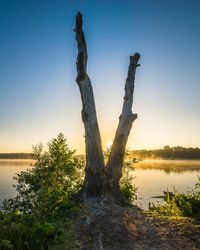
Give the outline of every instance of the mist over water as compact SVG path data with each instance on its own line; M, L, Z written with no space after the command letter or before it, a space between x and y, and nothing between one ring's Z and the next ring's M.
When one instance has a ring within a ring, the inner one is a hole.
M197 176L200 175L200 161L186 161L164 160L146 160L134 165L135 169L129 173L134 177L133 182L138 188L138 197L137 204L143 208L147 210L149 202L162 202L162 199L157 199L151 197L163 195L163 191L174 191L174 189L180 192L186 192L192 189L197 181ZM16 192L12 185L17 183L13 178L15 174L30 168L31 160L0 160L0 205L2 205L3 200L9 198L16 196Z

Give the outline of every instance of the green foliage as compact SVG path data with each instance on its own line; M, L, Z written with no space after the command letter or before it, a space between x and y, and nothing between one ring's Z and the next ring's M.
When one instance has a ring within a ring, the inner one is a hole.
M159 214L171 216L170 215L180 216L195 217L200 217L200 177L198 177L198 181L195 186L195 189L185 194L176 192L172 198L170 200L169 196L165 205L153 205L150 210L155 212Z
M48 245L54 244L59 240L60 234L58 228L52 223L44 222L37 220L29 215L28 216L20 215L11 215L11 214L5 218L0 224L1 225L0 230L0 249L17 249L15 250L31 249L35 250L42 249L48 249Z
M14 249L18 250L29 249L38 250L47 249L62 238L56 222L59 218L66 217L71 218L79 212L79 207L72 201L71 197L80 190L84 177L82 164L78 158L74 156L75 151L71 151L68 147L63 134L59 134L57 138L52 139L48 144L47 151L43 151L43 146L41 144L33 148L32 157L36 162L26 171L16 175L17 184L15 187L18 192L17 196L12 199L5 200L3 206L3 210L0 215L0 249Z
M13 199L9 199L4 202L4 210L7 212L14 212L18 210L25 213L32 213L35 215L42 217L54 217L64 210L73 206L70 197L81 188L83 175L83 169L81 163L74 155L74 151L69 150L63 134L59 134L57 138L53 139L48 145L48 151L43 152L43 147L41 144L33 148L32 158L36 161L31 168L24 172L22 172L15 177L17 181L16 188L19 194Z
M138 188L134 185L132 183L130 179L122 178L122 180L120 182L120 191L123 198L125 202L128 202L126 203L131 204L136 200L137 196L137 190Z
M134 166L133 168L134 163L134 159L130 158L130 151L128 150L126 150L125 154L125 158L124 162L123 169L122 177L120 181L120 191L123 199L127 204L131 204L136 200L137 196L137 189L138 189L133 183L134 178L132 174L133 174Z
M124 165L123 169L123 173L122 177L120 181L120 192L124 201L129 204L131 204L136 200L137 196L137 189L138 189L133 183L133 181L134 177L132 175L133 167L131 167L128 165L130 164L125 162Z

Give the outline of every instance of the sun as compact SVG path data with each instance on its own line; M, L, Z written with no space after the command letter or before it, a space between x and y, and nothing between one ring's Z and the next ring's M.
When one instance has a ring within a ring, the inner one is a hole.
M114 141L110 140L106 143L106 148L109 149L111 149L113 142Z

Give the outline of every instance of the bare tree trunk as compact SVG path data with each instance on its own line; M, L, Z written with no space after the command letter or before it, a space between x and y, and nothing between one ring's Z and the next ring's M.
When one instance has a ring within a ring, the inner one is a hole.
M130 62L128 71L128 75L126 80L125 89L124 103L123 104L122 113L119 118L119 123L116 132L113 144L111 149L111 153L106 166L108 177L108 182L110 191L117 193L119 192L119 182L122 175L122 170L126 146L129 134L133 123L137 117L137 114L133 114L132 111L133 97L135 77L137 67L140 66L138 63L140 56L137 52L132 56L130 56Z
M92 86L88 75L87 74L87 49L83 30L82 29L82 15L78 12L76 19L76 25L75 29L77 44L78 51L77 62L77 72L78 74L76 80L78 84L80 91L82 102L82 120L84 124L85 130L86 157L86 167L85 186L85 192L84 192L86 196L97 196L102 194L104 174L104 160L102 147L100 133L97 120L95 104Z
M83 30L82 29L82 15L78 12L76 19L76 26L75 28L78 52L77 61L77 81L80 91L82 102L82 119L84 124L85 130L86 158L86 169L85 184L84 184L86 196L98 196L102 194L106 191L111 192L115 194L119 192L119 182L121 177L126 145L132 124L137 117L137 114L133 114L132 111L134 85L136 69L139 65L138 63L140 55L137 53L130 57L130 61L128 73L125 86L125 93L122 114L120 115L118 127L115 136L110 155L106 167L105 167L103 154L100 133L97 120L95 104L92 86L88 75L87 74L87 49Z

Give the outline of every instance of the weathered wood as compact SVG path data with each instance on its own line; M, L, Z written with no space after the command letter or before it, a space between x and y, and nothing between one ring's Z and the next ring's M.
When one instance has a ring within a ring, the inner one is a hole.
M87 48L84 33L82 29L83 22L82 21L82 16L79 12L76 17L76 25L75 29L78 52L77 61L77 76L76 80L78 84L80 91L82 103L82 119L84 124L85 130L86 158L86 173L84 187L85 192L83 193L87 196L97 196L107 191L115 193L119 191L119 182L121 177L126 145L131 128L134 121L137 117L137 115L132 113L134 85L136 69L139 65L138 63L140 55L137 53L130 57L130 62L125 87L125 93L122 111L112 147L110 156L107 163L106 168L105 167L102 147L100 133L97 120L95 104L92 86L87 71Z
M125 93L123 105L122 112L119 118L119 123L116 132L113 144L111 149L111 153L106 166L108 175L108 180L110 187L114 192L119 190L119 182L122 175L122 170L125 152L126 145L131 128L133 123L137 117L137 114L133 114L132 111L133 97L135 77L137 67L140 66L138 63L140 56L137 52L132 56L130 56L130 62L125 87Z
M82 15L78 12L76 19L76 26L74 30L76 34L76 38L78 51L77 62L77 72L78 74L76 80L78 84L81 96L82 104L82 120L84 124L85 132L86 156L86 167L85 187L85 196L94 196L99 195L102 193L104 173L104 159L99 128L96 113L95 103L94 98L93 91L90 79L87 73L87 48L84 33L82 29Z

